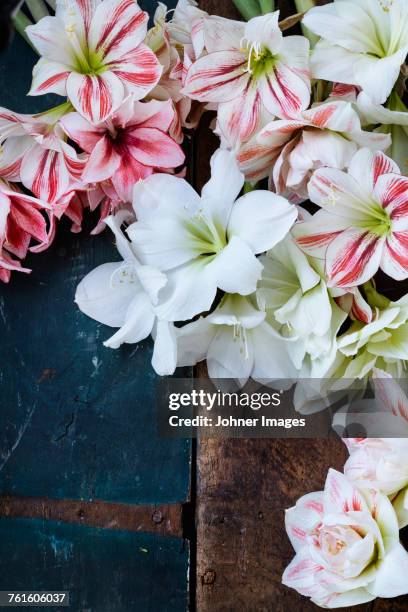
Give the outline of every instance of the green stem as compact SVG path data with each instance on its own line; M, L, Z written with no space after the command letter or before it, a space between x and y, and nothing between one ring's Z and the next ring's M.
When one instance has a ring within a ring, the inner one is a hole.
M316 5L316 0L295 0L295 4L298 12L305 13ZM311 48L315 46L319 39L319 37L313 33L307 28L302 24L301 25L302 31L304 35L309 39Z
M49 16L49 12L46 5L43 0L26 0L26 5L30 12L35 22L39 21L44 17Z
M264 15L275 11L275 4L274 0L258 0L261 12Z
M256 190L257 186L257 183L245 182L244 184L243 193L246 194Z
M241 14L246 21L248 21L254 17L258 16L260 13L260 8L257 0L233 0L234 5Z
M33 25L29 18L20 10L12 19L14 26L16 30L29 45L37 52L35 48L32 44L25 31L26 27Z
M371 307L376 307L381 310L385 309L389 306L390 302L386 297L378 293L372 283L369 281L363 285L364 291L368 302Z

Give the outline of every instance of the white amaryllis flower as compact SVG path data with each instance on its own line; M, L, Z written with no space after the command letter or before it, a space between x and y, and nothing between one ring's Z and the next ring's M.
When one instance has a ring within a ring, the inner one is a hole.
M102 121L117 108L128 94L132 93L136 99L142 99L159 81L162 69L155 55L143 42L147 32L148 14L140 9L136 0L57 0L56 14L42 19L36 24L25 29L29 38L42 57L34 68L30 95L41 95L51 92L66 96L77 110L91 122L98 123Z
M264 267L257 294L259 305L266 310L268 322L284 337L297 340L289 345L289 351L295 367L300 371L305 367L312 376L313 366L319 364L317 376L322 378L333 362L336 348L334 345L335 335L347 316L331 299L326 284L312 263L298 247L289 235L260 259ZM332 327L336 321L334 334ZM310 369L305 363L310 363Z
M233 154L219 149L213 156L211 162L212 175L210 181L203 188L201 198L186 181L164 174L156 174L136 184L134 191L134 208L138 221L128 228L128 234L140 253L143 263L154 266L167 274L168 282L161 292L157 312L160 318L172 321L184 321L210 309L218 288L228 293L248 295L254 292L262 271L262 265L256 256L271 248L285 237L297 217L297 209L281 197L267 191L254 191L236 200L243 186L244 178L238 169Z
M401 176L395 162L380 152L374 153L367 149L362 149L355 154L350 163L348 173L329 168L318 170L314 173L308 187L310 199L323 209L315 214L310 221L295 225L294 234L300 247L306 252L325 261L328 286L346 287L357 286L371 279L380 267L387 275L398 281L408 278L408 178Z
M204 38L207 54L193 63L188 72L183 92L188 96L199 101L219 104L218 112L228 120L228 126L224 126L224 131L235 136L236 141L245 141L258 129L262 115L265 111L283 118L290 117L309 106L310 98L309 55L309 42L304 36L283 36L278 24L279 11L251 19L247 24L218 17L210 17L204 20Z
M133 247L125 237L120 228L123 223L129 220L129 212L122 211L104 220L116 236L116 246L124 261L103 264L92 271L81 281L77 288L75 300L81 311L90 317L107 326L121 328L110 338L104 342L105 346L116 349L125 343L132 344L144 340L152 333L155 338L152 366L159 375L173 374L176 366L176 345L175 332L172 324L158 320L155 310L159 292L166 283L166 276L154 268L141 265Z
M323 492L316 492L304 496L286 514L286 528L297 555L284 572L283 583L310 598L316 605L331 609L366 603L378 597L394 597L408 593L408 554L400 543L398 521L391 502L385 494L371 489L360 490L337 471L330 469Z
M311 64L313 76L320 79L359 86L375 103L383 104L390 94L399 74L408 52L408 5L406 0L333 0L335 2L313 8L305 14L303 22L311 31L322 37L313 50Z
M406 362L408 358L408 295L395 302L390 302L388 306L381 309L375 307L375 317L368 325L358 321L354 321L350 329L338 338L339 355L333 371L331 375L335 378L342 378L350 380L366 378L375 368L385 371L397 379L406 376Z
M284 338L265 320L266 314L257 307L254 296L226 295L213 313L189 324L177 331L178 366L190 366L206 359L209 376L213 379L233 379L243 387L250 377L264 383L272 380L294 378L297 374L289 354L289 348L291 341Z

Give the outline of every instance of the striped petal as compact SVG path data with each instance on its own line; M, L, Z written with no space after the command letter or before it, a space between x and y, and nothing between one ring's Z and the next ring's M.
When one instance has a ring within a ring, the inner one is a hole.
M288 66L280 61L278 61L271 72L260 77L259 81L259 85L262 101L266 108L272 115L276 115L282 118L288 118L296 116L301 111L308 107L310 100L310 87L305 83L304 79Z
M408 276L408 231L403 232L396 232L386 237L385 246L381 261L380 267L387 275L396 280L405 280Z
M218 110L217 119L219 128L225 137L229 146L233 148L237 143L246 141L252 136L259 126L261 115L261 98L255 83L250 80L241 94L232 101L220 104Z
M72 70L75 65L75 54L68 37L64 23L58 18L49 16L42 19L37 23L26 28L26 32L29 38L41 56L56 63L67 66Z
M301 249L308 254L319 259L324 259L329 245L338 236L349 226L349 220L332 215L325 211L319 211L308 221L296 224L292 229L292 233Z
M144 165L159 168L175 168L184 163L185 156L180 146L169 136L162 131L156 128L143 128L145 127L132 130L127 130L124 138L124 142L132 156Z
M241 147L237 155L237 163L238 161L240 171L245 175L246 180L255 182L267 177L271 171L279 153L279 149L275 149L259 144L253 139Z
M141 99L155 87L159 81L162 73L162 67L153 52L145 44L140 44L132 53L125 55L117 62L111 64L111 70L134 96L137 100Z
M325 514L340 514L352 512L359 512L363 511L368 512L368 506L362 495L354 485L349 482L343 474L333 469L330 469L327 476L324 492L324 498Z
M393 229L400 231L408 230L408 177L404 177L394 174L388 174L379 177L376 182L376 186L374 192L374 198L381 203L384 208L388 213L392 221Z
M349 287L360 285L371 279L379 269L384 243L384 238L363 229L358 229L350 228L338 235L329 245L326 252L326 273L329 279L328 286Z
M94 148L87 162L83 175L83 180L89 183L95 183L112 178L112 177L119 167L121 162L121 158L112 145L112 142L107 136L102 136Z
M105 63L118 60L126 54L135 50L145 38L147 31L148 14L142 11L135 0L105 0L96 7L90 26L88 39L90 48L97 53L103 53Z
M4 142L0 149L0 176L5 179L14 182L20 182L20 170L22 161L25 154L33 145L33 140L28 136L10 137Z
M32 96L43 95L49 93L54 93L62 96L66 96L66 89L67 79L72 69L68 65L55 62L41 57L33 69L33 78L30 90L28 94Z
M316 106L302 114L303 118L308 121L312 125L321 129L329 129L333 131L350 133L361 129L360 119L349 102L341 101L333 101Z
M365 192L371 195L379 178L385 174L394 173L399 175L400 171L396 163L390 158L380 151L371 151L367 148L363 148L355 154L349 166L349 174L358 181Z
M92 123L99 123L106 119L122 102L124 94L124 90L123 85L118 77L111 72L105 72L99 76L93 75L83 75L74 72L68 77L67 84L67 91L68 97L73 105L86 119Z
M301 594L308 597L312 597L318 599L328 595L327 591L319 585L319 581L320 575L324 568L318 563L311 558L308 547L306 546L300 549L293 560L286 569L282 578L282 582L284 585L294 589Z
M366 212L367 206L367 194L361 187L361 182L348 174L337 169L327 168L323 168L315 171L308 185L309 196L312 202L325 209L330 213L349 219L349 226L354 221L367 221L367 216ZM372 198L372 191L370 191L370 202Z
M250 76L246 71L247 64L247 60L244 54L236 50L222 51L215 52L201 58L193 64L189 69L184 87L182 91L185 95L202 102L215 102L217 103L231 101L242 93L247 86Z
M21 180L25 187L33 192L40 199L50 203L59 199L68 189L71 180L61 154L55 151L42 149L39 145L30 150L30 154L25 156L21 166Z
M90 154L99 141L106 130L106 126L95 126L88 122L83 116L78 113L69 113L60 119L60 124L69 138L78 144L82 149Z

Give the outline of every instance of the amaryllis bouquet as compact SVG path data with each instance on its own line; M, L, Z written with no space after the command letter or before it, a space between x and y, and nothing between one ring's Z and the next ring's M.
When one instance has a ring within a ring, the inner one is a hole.
M106 227L112 232L122 261L108 262L87 274L78 287L75 301L84 313L115 330L104 346L112 348L154 337L153 367L160 376L205 360L211 379L233 379L241 387L250 379L270 384L278 380L312 379L312 390L294 393L298 411L316 412L323 395L334 389L345 399L352 381L359 380L360 389L405 377L408 354L408 301L403 282L408 276L408 110L405 105L408 43L408 3L404 0L337 0L316 8L312 0L296 2L298 13L282 21L271 0L235 1L247 21L234 21L206 14L194 0L180 0L172 13L159 2L152 28L136 0L57 0L54 13L40 0L31 14L40 19L24 32L39 54L29 95L53 93L64 97L60 105L38 115L22 115L0 108L0 280L9 282L11 271L29 272L22 266L27 250L40 251L50 246L62 215L70 217L73 231L80 231L84 210L101 210L95 233ZM284 574L284 582L323 607L339 607L408 593L408 555L399 542L399 529L408 523L408 445L398 438L348 439L350 457L343 475L330 471L324 491L306 496L287 514L287 528L297 556ZM219 148L211 158L211 178L199 194L186 179L183 140L191 137L204 111L213 113L212 129L219 138ZM407 401L400 388L385 409L407 428ZM21 32L27 16L15 18Z

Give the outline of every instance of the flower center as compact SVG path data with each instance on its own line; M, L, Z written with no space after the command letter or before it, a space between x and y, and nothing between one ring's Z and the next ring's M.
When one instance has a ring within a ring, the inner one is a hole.
M79 74L90 75L98 75L102 73L107 69L103 62L103 53L99 52L98 53L91 51L86 43L82 44L77 32L76 24L74 22L67 25L65 29L72 48L75 59L75 69Z
M213 257L222 251L227 245L227 238L225 228L211 218L204 214L203 210L198 210L200 211L184 224L191 237L192 241L192 245L200 256Z
M276 60L276 57L268 49L257 42L245 41L244 38L241 42L241 46L247 55L248 60L245 72L247 72L255 77L260 76L266 72L271 71Z

